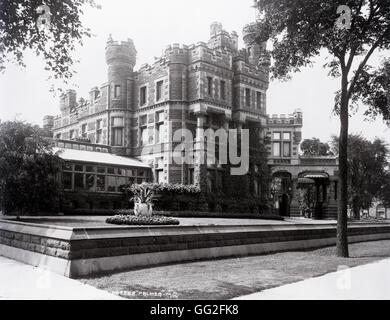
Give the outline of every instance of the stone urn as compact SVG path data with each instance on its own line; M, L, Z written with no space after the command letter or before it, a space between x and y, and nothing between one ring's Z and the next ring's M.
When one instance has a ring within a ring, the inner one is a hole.
M153 213L152 206L152 205L145 203L135 203L134 208L134 212L136 216L142 215L147 216L152 216L152 211Z

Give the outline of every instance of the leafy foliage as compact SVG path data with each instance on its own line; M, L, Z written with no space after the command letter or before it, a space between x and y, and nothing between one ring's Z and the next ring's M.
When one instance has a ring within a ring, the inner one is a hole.
M43 137L41 129L19 121L0 122L0 205L5 212L22 212L34 213L40 210L46 211L51 210L55 206L58 195L58 187L56 179L56 175L59 171L63 162L57 155L53 154L50 143Z
M389 151L387 144L380 139L376 139L372 142L359 135L349 135L348 153L349 187L349 203L353 209L355 218L359 218L360 214L360 209L368 209L372 205L374 198L380 198L383 190L389 187L387 180L389 174L387 170L389 163L388 161ZM337 153L338 147L338 138L333 136L333 148Z
M129 186L124 186L123 191L127 194L131 194L132 196L131 201L135 202L140 203L152 204L155 198L155 194L168 194L172 195L179 194L200 194L200 187L193 185L174 184L162 183L143 183L141 184L133 184Z
M330 151L330 147L328 143L324 143L322 142L317 138L313 138L311 139L307 139L303 140L300 146L304 156L329 156L334 154Z
M158 216L146 216L138 215L140 216L128 215L117 215L113 216L106 219L106 223L112 224L123 225L178 225L180 224L179 220L170 217Z
M390 120L390 101L389 96L386 92L387 84L387 77L383 78L383 74L388 75L386 63L382 69L375 69L368 66L368 61L376 50L390 50L390 2L386 0L348 0L341 2L337 0L261 0L255 1L260 11L258 22L250 26L252 41L259 43L270 39L273 45L272 55L274 62L271 68L273 77L286 80L290 78L291 73L300 71L302 67L310 66L316 56L325 50L329 53L330 61L325 65L329 70L329 75L340 79L340 88L335 97L334 109L340 118L339 157L340 191L337 234L337 256L348 257L347 224L348 178L348 161L347 156L349 113L349 108L355 106L359 99L368 105L366 115L371 116L382 115L384 120ZM349 7L351 11L351 23L349 28L337 28L337 20L342 17L336 11L341 4Z
M25 67L24 60L24 54L26 49L30 49L38 55L44 58L46 65L45 69L49 70L55 78L67 79L71 77L74 72L71 68L74 62L72 54L78 44L82 45L84 37L91 37L91 30L82 26L81 18L83 14L83 7L86 5L97 8L98 7L93 0L32 0L0 0L0 71L5 69L5 65L6 61L10 61ZM46 4L50 10L50 22L45 30L41 28L37 22L43 12L36 11L41 5Z

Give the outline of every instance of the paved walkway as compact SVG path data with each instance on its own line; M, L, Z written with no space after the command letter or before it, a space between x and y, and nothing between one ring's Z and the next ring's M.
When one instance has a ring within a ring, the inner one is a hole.
M358 300L362 299L367 300L390 300L390 259L384 260L352 268L342 268L337 272L330 273L322 276L305 280L295 283L263 291L249 295L235 298L241 300L299 300L303 299L310 300Z
M61 276L57 274L0 256L0 299L25 300L35 299L40 300L68 300L72 299L79 300L95 299L106 300L120 299L120 297L84 284L78 281Z

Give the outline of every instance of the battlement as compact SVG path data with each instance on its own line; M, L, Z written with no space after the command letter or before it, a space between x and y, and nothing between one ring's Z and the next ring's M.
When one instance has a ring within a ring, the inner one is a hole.
M297 109L291 114L272 114L268 115L267 123L270 124L295 124L302 125L303 121L303 114L301 109Z
M129 39L125 41L114 41L110 35L106 44L106 61L109 65L114 63L129 64L130 67L133 68L136 62L136 56L137 52L134 45L133 40Z

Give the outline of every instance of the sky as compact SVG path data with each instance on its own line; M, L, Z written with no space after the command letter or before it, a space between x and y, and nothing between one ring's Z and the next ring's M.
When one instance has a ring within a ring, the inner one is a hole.
M74 56L81 61L75 66L77 73L63 89L72 88L78 90L78 97L88 97L89 90L95 86L99 86L106 81L107 68L105 63L104 52L105 44L109 34L116 40L133 39L138 52L136 69L144 63L153 63L155 57L159 57L167 45L174 43L192 44L201 41L207 41L209 37L209 26L214 21L220 21L228 32L235 30L241 36L243 26L255 20L255 12L252 6L254 0L162 0L95 0L103 7L99 10L86 7L83 23L92 30L94 37L86 39L83 47L78 48ZM304 118L303 138L319 137L322 141L330 140L331 135L339 133L339 119L332 114L334 95L339 86L339 81L327 77L327 70L322 67L327 56L324 52L319 58L315 59L313 67L304 69L294 75L289 82L270 81L267 99L267 112L271 114L278 113L290 114L297 108L302 109ZM43 62L32 53L26 52L25 60L27 67L22 68L9 64L4 73L0 73L0 119L5 120L18 119L41 125L44 115L55 115L59 113L59 99L48 91L51 84L47 79L49 74L45 72ZM370 139L379 137L390 143L390 129L380 120L373 122L364 121L361 109L350 119L350 132L359 133ZM383 58L383 54L378 54L370 61L375 65ZM239 46L243 46L241 38Z

